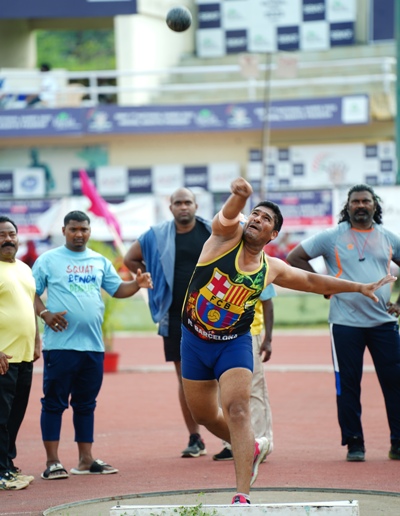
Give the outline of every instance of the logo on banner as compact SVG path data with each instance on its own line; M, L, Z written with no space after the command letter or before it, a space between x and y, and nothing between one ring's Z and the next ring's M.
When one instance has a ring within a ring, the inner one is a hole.
M26 192L30 192L34 191L37 187L38 183L38 178L32 175L33 176L25 176L22 180L20 184L20 185Z
M232 127L236 127L237 128L251 126L252 122L251 118L248 116L248 112L246 108L239 106L229 106L227 110L228 117L228 125Z
M211 4L199 5L198 15L198 19L199 29L208 28L217 28L221 27L221 16L220 7L221 7L219 3Z
M88 126L88 129L92 131L100 132L112 129L113 125L111 121L109 120L107 111L94 110L91 114Z
M315 0L314 2L311 0L311 3L303 3L303 21L308 21L325 20L325 2L320 0Z
M204 108L195 114L194 118L194 122L197 126L204 127L219 127L223 125L223 122L218 118L217 114L212 111L212 109Z
M236 284L230 281L229 277L216 268L211 279L208 284L201 288L196 303L196 310L198 318L205 326L208 329L218 329L220 330L228 328L238 321L243 312L246 302L255 291L242 284Z
M354 43L354 25L351 21L346 23L330 23L330 38L331 46L349 45Z
M280 50L287 50L285 51L294 50L299 50L300 37L299 32L299 26L294 26L292 27L278 27L278 36L277 34L278 48Z
M62 131L66 131L77 130L81 128L80 123L67 112L62 110L52 121L52 126L56 129Z
M226 47L227 53L234 53L243 52L247 50L247 30L233 30L231 31L226 31Z
M12 172L0 172L0 193L3 194L12 194L13 192L13 176Z

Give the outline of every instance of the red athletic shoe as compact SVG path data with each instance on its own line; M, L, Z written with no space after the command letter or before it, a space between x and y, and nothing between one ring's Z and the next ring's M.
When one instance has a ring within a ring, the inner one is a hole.
M233 497L232 501L232 505L250 505L250 500L243 495L241 494L237 494Z
M253 464L252 476L250 484L252 487L257 478L258 472L258 468L260 464L264 459L267 455L270 448L270 443L266 437L263 437L255 440L255 448Z

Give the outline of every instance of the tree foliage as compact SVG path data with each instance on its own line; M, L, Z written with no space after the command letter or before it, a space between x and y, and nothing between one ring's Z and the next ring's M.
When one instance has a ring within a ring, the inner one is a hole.
M115 69L115 58L114 31L105 29L103 30L83 30L75 31L67 30L37 31L36 37L37 43L38 68L42 62L50 64L52 68L61 68L71 71L94 70L108 70Z

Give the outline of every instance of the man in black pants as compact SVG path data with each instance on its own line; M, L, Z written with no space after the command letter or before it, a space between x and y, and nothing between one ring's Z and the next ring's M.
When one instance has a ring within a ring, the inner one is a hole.
M149 292L149 307L154 322L159 323L158 333L163 337L165 357L167 361L174 363L179 383L179 400L185 423L190 435L188 445L182 452L182 457L198 457L206 454L205 444L199 433L199 426L194 420L187 406L182 387L180 346L181 334L181 311L186 290L204 243L210 235L211 231L210 223L196 215L197 205L193 192L185 188L180 188L171 195L170 206L173 219L152 227L135 241L125 256L124 263L135 274L138 268L151 273L155 289Z
M364 434L361 419L361 382L365 347L370 351L384 396L390 431L390 442L389 459L400 460L400 344L398 320L400 313L400 295L394 304L390 302L391 289L388 283L377 291L378 304L365 297L342 293L332 296L330 303L329 321L331 325L331 342L336 384L338 416L342 437L342 445L348 446L347 461L361 462L365 460ZM302 242L288 254L287 261L293 266L313 273L310 259L323 256L329 275L358 282L374 281L387 272L392 261L400 267L400 237L383 227L380 199L369 185L359 184L351 188L336 227L317 234Z

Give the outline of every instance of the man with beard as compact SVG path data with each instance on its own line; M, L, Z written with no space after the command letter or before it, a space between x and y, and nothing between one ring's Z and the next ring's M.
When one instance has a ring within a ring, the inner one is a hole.
M0 216L0 325L1 329L0 350L0 490L19 490L27 487L34 477L22 475L20 470L13 464L17 454L16 443L17 435L25 415L32 383L33 363L40 355L40 342L34 308L35 290L35 284L30 267L16 258L19 243L18 238L18 228L12 220L5 216Z
M400 312L400 296L394 304L390 302L391 290L388 284L376 292L380 302L375 303L365 297L343 293L332 296L330 303L329 321L331 328L331 344L336 383L338 418L341 431L341 444L348 446L347 461L361 462L365 460L364 435L361 420L361 385L364 352L367 346L371 354L384 397L389 425L391 446L389 452L389 459L400 460L400 345L398 319ZM400 237L382 226L382 210L379 198L370 186L358 183L349 190L347 200L340 215L338 226L322 232L303 241L289 253L287 260L291 265L310 272L314 271L309 261L319 256L324 258L329 275L359 282L375 281L388 272L392 261L400 266Z
M151 272L155 288L149 292L149 308L154 322L159 323L158 334L163 337L165 357L166 361L173 362L179 382L179 401L184 420L189 433L189 444L182 452L182 457L198 457L206 454L205 444L199 433L199 426L194 420L187 406L182 387L180 343L181 337L181 314L183 301L189 281L205 241L209 238L211 231L210 223L196 215L197 207L195 196L192 191L186 188L180 188L171 195L170 202L170 209L173 219L152 227L135 241L125 256L124 263L134 274L139 269Z
M281 260L267 257L264 252L265 245L278 236L283 220L279 207L271 201L262 201L254 207L244 225L240 224L241 214L252 193L252 186L241 176L232 182L230 196L220 211L213 219L211 236L205 243L187 290L182 313L182 338L181 345L183 386L188 406L195 420L215 435L231 444L235 468L237 493L233 496L232 504L247 506L250 502L249 495L250 487L256 479L259 465L269 451L269 442L265 437L255 440L250 417L250 400L253 365L253 354L250 327L254 317L255 305L266 285L272 283L286 288L329 295L345 292L358 292L378 302L373 291L397 279L389 274L374 283L364 284L307 272L291 267Z

